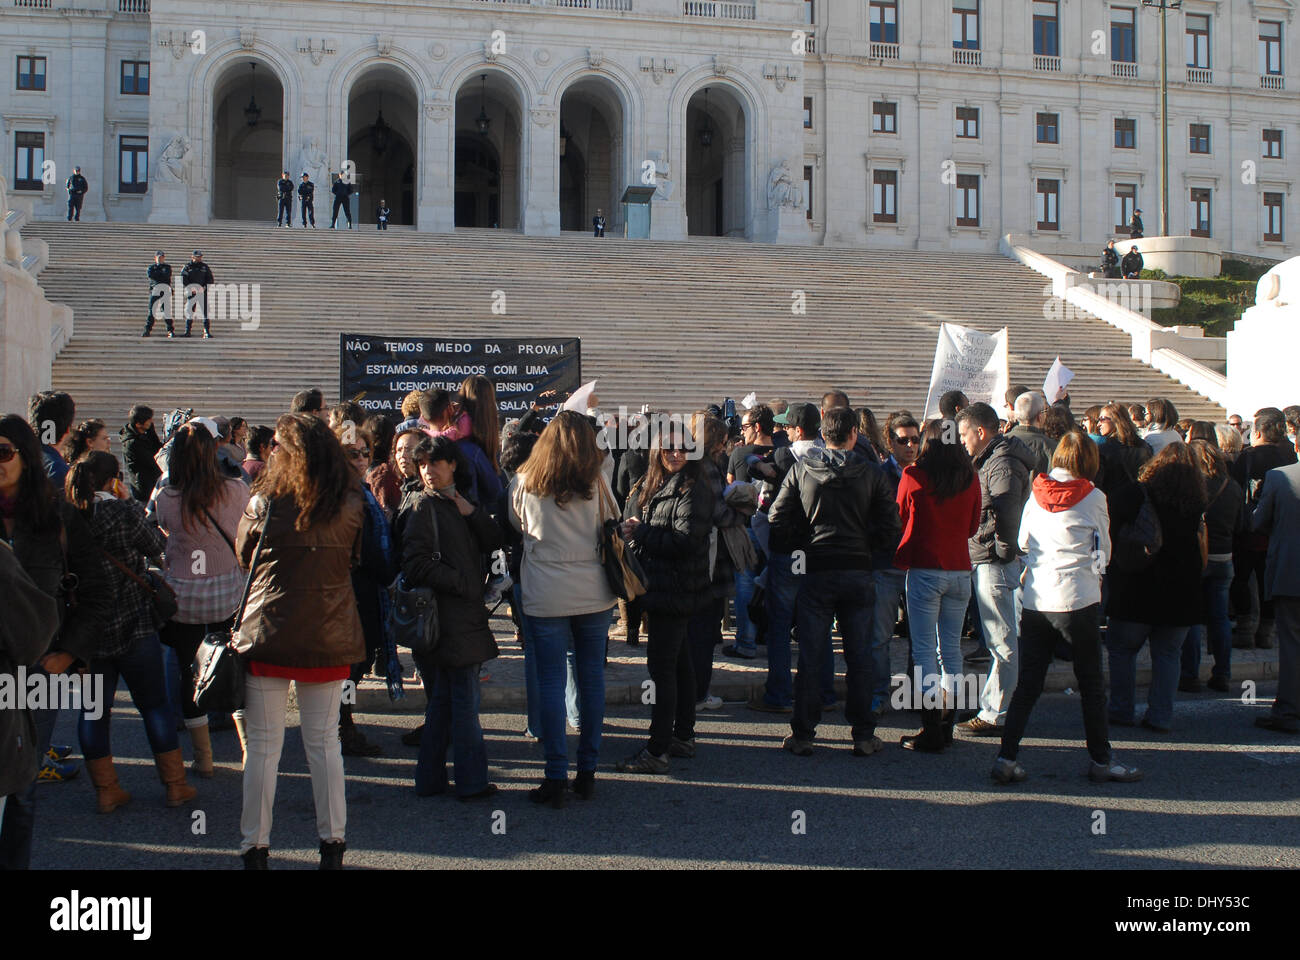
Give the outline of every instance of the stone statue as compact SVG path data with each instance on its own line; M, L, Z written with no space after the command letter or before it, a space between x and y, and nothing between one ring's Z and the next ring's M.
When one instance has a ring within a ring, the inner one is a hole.
M170 139L160 154L155 176L156 181L164 183L187 183L188 175L186 159L190 149L189 141L182 135L176 135Z
M313 183L320 185L326 185L327 167L327 159L325 153L320 146L318 138L313 136L307 140L300 152L298 168L292 172L295 178L299 178L303 172L308 173Z
M1262 276L1257 283L1255 303L1256 307L1280 307L1300 305L1300 256L1278 263Z
M782 207L799 207L798 193L787 160L783 159L774 165L769 176L768 191L769 206L774 209Z
M8 189L7 177L0 171L0 261L7 262L15 266L21 266L23 257L21 237L17 229L10 228L7 224L9 209L7 197Z

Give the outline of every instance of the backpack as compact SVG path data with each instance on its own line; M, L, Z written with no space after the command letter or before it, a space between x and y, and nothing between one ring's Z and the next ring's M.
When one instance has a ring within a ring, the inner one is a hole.
M1111 567L1122 572L1139 572L1150 568L1163 545L1163 534L1160 520L1144 484L1139 484L1143 499L1140 507L1133 520L1117 525L1112 537Z

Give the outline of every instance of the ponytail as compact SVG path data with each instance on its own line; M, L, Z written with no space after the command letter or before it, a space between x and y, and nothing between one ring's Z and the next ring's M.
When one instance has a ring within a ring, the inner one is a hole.
M93 451L82 459L73 464L69 471L65 484L65 492L69 503L88 516L93 513L95 494L111 480L118 476L119 466L115 455L101 451Z

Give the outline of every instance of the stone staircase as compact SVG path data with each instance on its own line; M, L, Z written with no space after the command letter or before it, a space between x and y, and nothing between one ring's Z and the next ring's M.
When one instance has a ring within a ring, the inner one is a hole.
M73 308L77 334L55 360L53 384L76 397L79 417L101 417L116 431L133 402L146 402L160 412L176 407L270 423L300 388L319 385L332 403L338 391L339 334L469 337L576 336L582 338L582 377L597 378L602 409L651 403L661 410L687 411L756 390L760 398L810 399L835 386L882 415L901 407L919 413L924 403L939 323L946 320L990 332L1008 326L1012 380L1039 387L1056 354L1076 373L1071 400L1078 411L1093 403L1169 396L1183 415L1220 420L1223 408L1130 357L1129 337L1092 317L1057 324L1044 318L1045 280L1000 256L773 246L704 239L672 243L599 240L581 234L539 239L490 230L437 235L404 230L288 230L244 222L195 227L108 223L36 222L24 232L49 242L50 265L39 277L48 297ZM261 326L244 332L234 320L214 324L215 340L172 340L140 337L148 303L146 271L156 248L164 249L177 274L197 246L220 283L260 283ZM506 292L506 315L492 314L493 291ZM804 291L806 314L792 314L793 292Z

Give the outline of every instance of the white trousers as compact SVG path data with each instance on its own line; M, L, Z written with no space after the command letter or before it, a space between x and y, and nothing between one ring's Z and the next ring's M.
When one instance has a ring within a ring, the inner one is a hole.
M249 675L246 679L245 725L247 740L247 756L243 780L243 794L241 854L255 846L269 847L277 776L286 727L289 680ZM345 839L346 815L344 771L338 728L343 681L323 683L295 683L303 741L312 783L319 837L324 841Z

